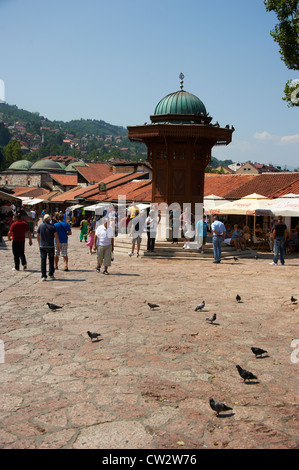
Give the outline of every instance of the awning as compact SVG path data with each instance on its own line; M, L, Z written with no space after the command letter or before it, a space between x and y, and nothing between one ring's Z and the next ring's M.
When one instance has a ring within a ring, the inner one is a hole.
M224 204L216 208L211 209L211 214L219 214L234 215L232 214L241 215L256 215L258 210L259 215L272 215L268 205L271 200L261 195L255 193L235 201Z
M136 206L140 209L138 210L143 210L149 208L150 206L150 204L140 203L141 204L136 204Z
M219 207L230 202L229 200L223 198L212 194L205 197L204 198L203 203L204 213L207 215L211 214L211 210Z
M84 207L84 210L87 211L95 212L96 215L101 215L103 212L104 208L108 208L113 206L113 204L109 202L105 202L107 203L99 203L92 205Z
M267 210L271 212L271 215L276 216L280 215L286 217L299 217L299 197L293 197L280 197L276 199L270 200L267 206ZM257 214L260 215L260 211L257 211Z
M17 197L12 194L7 193L2 191L0 191L0 199L8 201L15 202L19 203L22 202L21 198L19 197Z
M23 205L27 205L31 206L36 205L40 203L43 203L43 199L36 198L20 197L21 200Z
M68 209L72 211L83 207L83 205L77 204L76 205L70 206Z

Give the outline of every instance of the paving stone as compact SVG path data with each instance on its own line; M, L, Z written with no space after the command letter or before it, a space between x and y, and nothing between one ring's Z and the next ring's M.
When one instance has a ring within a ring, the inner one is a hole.
M290 302L291 294L298 298L298 256L288 256L284 268L269 266L272 255L263 255L257 260L244 258L239 263L226 260L216 266L209 260L169 260L131 257L117 252L108 277L95 272L95 257L89 257L79 239L79 230L74 228L69 247L69 272L55 271L56 281L41 282L39 254L35 238L31 248L27 250L28 271L11 273L12 255L10 250L1 249L0 339L5 349L5 362L0 364L0 448L25 449L181 449L299 448L298 397L298 364L291 341L298 338L298 305ZM232 413L215 416L209 405L210 396L223 401L233 408ZM256 374L259 380L244 384L236 369L236 363ZM253 345L269 351L265 358L256 359L250 349ZM49 301L63 305L63 309L52 313L45 304ZM101 332L100 341L90 341L86 330ZM214 326L205 321L214 311L218 314ZM205 311L194 312L196 305L205 298ZM147 306L148 301L157 303L161 306L153 311ZM236 303L236 293L242 296L242 303Z

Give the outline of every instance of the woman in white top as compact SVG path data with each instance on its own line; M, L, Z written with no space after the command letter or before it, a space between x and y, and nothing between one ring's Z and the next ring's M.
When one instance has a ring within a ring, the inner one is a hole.
M155 210L151 210L148 217L146 219L145 223L147 234L147 251L154 251L157 232L158 222L158 218L156 214Z

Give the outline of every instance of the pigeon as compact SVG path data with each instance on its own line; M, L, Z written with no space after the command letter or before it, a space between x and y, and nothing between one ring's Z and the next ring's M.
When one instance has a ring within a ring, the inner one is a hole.
M213 323L216 319L216 313L215 313L209 318L207 318L205 319L211 323Z
M202 310L205 306L205 301L203 300L200 304L199 303L195 309L195 311L197 311Z
M247 380L253 380L258 378L255 375L248 371L244 369L243 369L238 365L236 365L237 370L238 368L239 375L243 378L244 382Z
M233 257L234 261L237 261L239 259L235 256Z
M100 336L102 335L98 333L92 333L94 332L87 331L88 336L90 337L91 341L93 341L93 339L96 339Z
M158 304L149 303L148 301L148 306L152 309L154 309L160 307Z
M55 310L59 309L63 308L63 306L60 306L47 302L48 307L53 311L57 311Z
M240 302L241 300L241 298L239 294L237 294L236 299L237 302Z
M294 295L291 296L291 300L293 303L297 302L297 299L292 296Z
M259 356L263 355L263 354L267 353L267 351L256 347L251 347L251 349L253 353L253 355L254 353L256 357Z
M216 412L216 416L218 416L220 412L224 411L228 411L233 409L224 404L218 401L216 401L212 398L209 399L210 407Z

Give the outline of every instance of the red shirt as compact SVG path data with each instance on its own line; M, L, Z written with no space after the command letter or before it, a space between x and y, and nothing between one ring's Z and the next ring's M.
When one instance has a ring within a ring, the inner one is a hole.
M9 230L12 234L12 239L15 241L25 241L25 233L29 231L30 231L29 226L25 221L16 221L12 223Z

